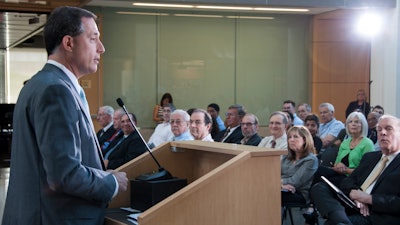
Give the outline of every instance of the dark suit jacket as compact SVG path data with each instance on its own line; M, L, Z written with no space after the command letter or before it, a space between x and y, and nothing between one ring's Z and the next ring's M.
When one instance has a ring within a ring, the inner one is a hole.
M224 143L234 143L239 144L242 142L240 142L243 138L244 137L241 130L241 126L239 126L225 139ZM219 142L221 142L221 139L224 135L227 129L221 131L220 132L216 139L215 140Z
M396 225L400 224L400 155L398 154L378 178L371 192L373 204L370 207L370 218L373 225L378 225L382 224L389 225ZM359 189L380 159L382 154L379 150L374 152L370 152L365 154L360 162L359 166L355 169L351 175L343 180L341 184L342 189L347 195L353 189Z
M116 188L115 178L108 172L102 170L100 155L94 129L88 112L86 111L72 82L62 70L52 64L47 64L21 90L14 112L11 166L9 184L2 225L28 224L32 225L77 224L94 225L103 224L105 206L111 199Z
M104 135L101 135L102 129L99 130L96 135L98 139L98 141L101 147L109 138L111 138L116 131L112 125L111 127L110 127L106 130L107 131L102 134Z
M261 141L262 140L261 135L260 137L257 133L255 134L247 141L245 145L258 146L258 145Z
M108 158L109 162L107 168L108 169L115 169L124 164L137 157L147 151L147 147L146 146L136 131L133 131L129 136L125 138L121 144L110 154Z

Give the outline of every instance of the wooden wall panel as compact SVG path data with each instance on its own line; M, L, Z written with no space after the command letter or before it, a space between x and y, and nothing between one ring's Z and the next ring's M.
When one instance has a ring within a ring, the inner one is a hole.
M341 121L345 121L345 111L350 101L354 101L356 97L356 93L358 89L364 89L369 100L370 62L370 43L356 34L353 25L357 14L351 11L345 10L315 16L313 20L313 33L312 50L313 54L312 71L312 101L313 111L318 113L318 105L324 102L329 102L333 104L335 108L335 117Z

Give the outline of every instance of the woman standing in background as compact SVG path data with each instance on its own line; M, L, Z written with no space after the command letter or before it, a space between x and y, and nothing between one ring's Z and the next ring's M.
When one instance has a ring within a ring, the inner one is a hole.
M164 106L169 103L173 104L173 99L171 94L169 93L164 93L160 101L160 104L155 105L153 112L153 121L154 121L158 124L162 123L163 121L163 106Z

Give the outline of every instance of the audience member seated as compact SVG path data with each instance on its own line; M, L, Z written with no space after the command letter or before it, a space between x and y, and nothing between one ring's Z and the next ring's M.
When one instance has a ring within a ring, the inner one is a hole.
M321 122L318 135L322 141L323 145L321 151L321 153L336 140L340 131L345 127L343 123L339 121L334 118L334 107L332 104L328 103L323 103L319 105L320 118Z
M322 142L320 138L317 135L319 127L319 120L318 116L314 114L309 114L311 115L307 115L304 120L304 124L307 128L311 134L313 138L314 146L317 154L318 156L322 147Z
M287 149L287 138L286 131L285 129L288 122L286 114L280 111L275 111L277 112L272 113L269 119L269 129L271 136L268 136L262 139L258 146L261 147L271 148L282 149Z
M333 167L320 166L316 174L315 179L316 179L315 183L320 180L320 176L322 175L326 177L333 183L338 186L343 179L354 171L354 169L358 166L363 155L366 153L374 150L374 146L371 140L367 137L368 127L367 122L364 115L360 112L352 112L346 120L346 131L348 138L344 140L341 144L339 149L338 154L334 163L332 161Z
M281 181L282 205L289 203L310 203L309 192L314 174L318 166L318 159L314 154L315 152L312 137L307 128L303 126L295 126L290 128L287 134L288 138L288 154L283 156L281 163Z
M115 132L115 130L113 127L113 119L114 109L110 106L103 106L98 109L97 119L99 124L102 128L96 133L99 143L99 145L102 146L106 140L107 141Z
M291 113L292 113L294 119L293 120L293 125L303 125L303 121L297 116L295 110L296 112L296 105L294 101L290 100L287 100L283 102L283 106L282 110L285 110L290 112Z
M374 144L377 143L377 133L376 126L378 122L379 119L382 115L376 112L373 112L373 111L369 113L367 117L368 127L368 137Z
M125 113L122 108L118 108L120 109L115 110L113 116L113 127L115 131L113 135L107 140L105 141L101 147L103 155L103 157L108 150L109 150L118 143L119 139L123 137L123 132L121 128L121 118L124 113Z
M325 183L321 182L314 185L311 189L311 196L320 214L327 219L326 224L343 224L366 225L392 225L399 224L400 218L400 169L400 158L399 154L400 148L400 120L394 116L385 115L380 118L377 125L378 137L378 142L382 151L375 151L367 153L364 155L358 167L346 178L341 183L339 187L349 198L356 202L358 210L350 209L346 204L339 200L337 196Z
M221 118L219 114L220 110L220 109L219 105L215 103L210 103L207 108L207 112L210 114L213 119L215 119L218 125L219 131L225 130L226 128L224 124L224 122Z
M171 94L169 93L164 93L161 99L159 104L155 105L153 112L153 121L159 124L163 122L164 122L163 115L163 108L166 104L170 103L173 104L173 99Z
M384 108L382 106L378 105L374 106L372 111L375 112L380 113L378 114L384 115Z
M171 130L174 135L173 141L177 141L194 140L193 136L190 133L189 128L190 118L189 114L185 111L181 109L178 109L171 113L170 119L171 129Z
M104 162L108 170L109 169L115 169L124 164L137 157L147 151L147 147L146 145L138 133L132 125L128 117L125 113L121 118L121 126L123 133L123 137L113 148L106 152L104 158ZM136 126L137 120L135 114L129 113L130 118Z
M204 141L215 142L214 141L211 136L210 132L212 124L212 119L209 113L206 111L202 109L194 109L190 117L190 132L192 136L193 136L195 140L200 140Z
M294 118L292 113L286 110L281 111L284 113L285 113L286 117L287 115L288 122L286 126L286 131L287 131L294 125L293 122Z
M241 127L242 135L245 137L241 140L241 144L246 145L258 146L262 139L262 137L258 135L258 119L255 115L250 113L246 113L241 122Z
M168 103L164 105L163 110L163 122L157 125L153 133L149 139L148 144L149 147L152 148L156 147L166 142L171 141L173 140L174 136L174 135L171 130L170 117L171 113L175 110L175 106L171 103Z
M357 91L357 96L355 101L350 102L347 108L346 109L346 119L349 115L349 114L355 111L362 112L366 118L370 111L370 105L366 100L366 94L364 90L362 89L361 89Z
M217 141L227 143L233 143L240 144L240 142L243 138L242 132L241 130L240 123L242 119L246 112L245 111L244 107L238 104L234 104L236 105L232 105L228 108L228 112L226 114L226 120L227 128L224 130L220 131L220 132L215 139L215 141Z
M298 113L298 117L303 121L305 121L306 116L310 115L311 113L311 107L310 105L306 103L301 103L303 104L298 105L297 111Z

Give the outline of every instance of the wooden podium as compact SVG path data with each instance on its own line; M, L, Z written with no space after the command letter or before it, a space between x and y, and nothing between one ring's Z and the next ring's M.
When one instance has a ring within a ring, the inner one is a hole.
M188 179L188 185L142 213L138 219L139 225L186 225L190 224L219 225L244 225L258 225L263 224L276 225L281 224L281 205L280 156L287 153L287 151L225 143L196 141L182 141L165 143L152 151L159 163L175 177ZM146 153L116 169L127 172L128 179L132 179L142 174L158 170L157 166L150 155ZM128 190L117 195L109 205L109 209L130 206L130 185ZM105 220L105 225L130 224L125 218L117 219L107 212Z

